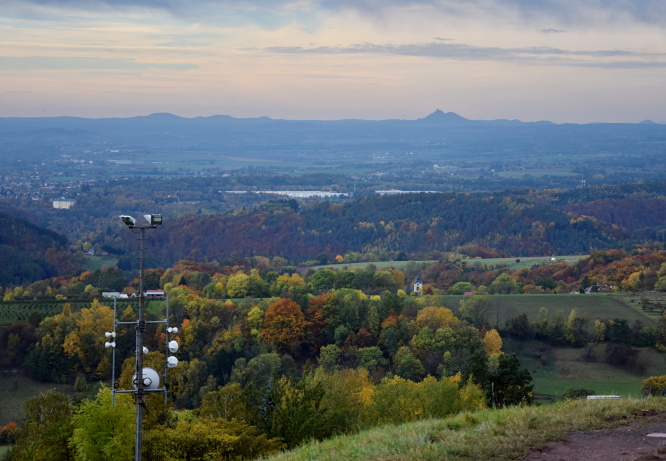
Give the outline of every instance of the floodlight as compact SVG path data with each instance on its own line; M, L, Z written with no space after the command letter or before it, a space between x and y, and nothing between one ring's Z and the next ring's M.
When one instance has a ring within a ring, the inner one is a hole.
M178 364L179 362L177 358L173 356L169 356L167 360L167 364L168 368L174 368L179 365Z
M116 345L115 341L111 342L105 342L105 347L108 348L115 348L116 346Z
M116 333L114 332L105 332L105 337L110 338L114 338L116 337Z
M131 217L133 216L125 215L121 215L120 217L127 226L131 228L135 226L136 222L135 218Z
M167 332L171 334L175 334L178 333L178 328L176 327L169 327L168 329L167 327Z
M171 353L174 353L178 351L179 345L177 341L173 340L168 343L168 348Z
M143 348L143 352L144 354L148 354L149 352L148 348L144 346Z
M155 226L163 224L162 223L162 215L160 214L147 214L143 217L152 225L150 226Z

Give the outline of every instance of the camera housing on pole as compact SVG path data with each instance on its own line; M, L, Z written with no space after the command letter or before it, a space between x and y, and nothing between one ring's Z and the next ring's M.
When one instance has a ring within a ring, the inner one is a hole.
M169 310L168 295L166 299L166 311L164 320L150 321L145 321L145 303L144 274L145 260L144 256L145 240L145 231L162 225L162 214L147 214L143 216L146 222L138 222L134 217L127 215L120 216L125 225L134 233L139 234L140 245L139 302L138 320L134 322L117 322L116 317L116 299L114 299L114 332L105 332L105 337L112 340L105 342L105 347L112 349L113 354L112 363L112 405L115 403L115 393L131 393L135 394L136 410L136 424L135 461L140 461L142 454L142 425L144 406L144 394L152 392L163 392L165 405L167 401L167 385L168 369L178 366L178 359L168 353L175 353L178 349L178 343L174 340L169 341L169 334L178 332L178 328L168 326ZM118 325L134 325L136 332L136 347L135 351L136 369L133 379L134 390L117 390L115 380L115 367L116 329ZM167 357L164 369L164 386L160 388L160 380L158 372L151 368L143 368L143 356L148 353L148 349L143 346L143 336L147 324L164 324L166 331L166 344L165 357Z

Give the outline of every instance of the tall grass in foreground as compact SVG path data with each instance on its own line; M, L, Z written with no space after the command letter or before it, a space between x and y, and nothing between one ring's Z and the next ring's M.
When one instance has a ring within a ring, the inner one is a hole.
M643 409L666 410L666 399L661 398L589 401L584 400L570 401L550 406L515 407L498 410L486 410L470 413L463 413L446 419L428 420L401 425L380 427L352 435L336 437L322 442L312 442L297 449L267 458L271 461L287 460L292 461L315 460L319 461L384 460L399 461L406 460L520 460L532 449L551 441L563 440L568 432L616 427L634 421L636 412Z

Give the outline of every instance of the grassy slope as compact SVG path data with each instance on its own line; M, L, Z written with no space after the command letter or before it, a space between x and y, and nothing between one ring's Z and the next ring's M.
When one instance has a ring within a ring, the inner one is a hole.
M639 320L646 325L654 323L654 316L649 316L638 307L622 301L622 297L615 294L542 294L536 295L519 294L515 295L489 295L488 298L493 302L494 308L488 315L488 324L494 327L498 325L503 328L507 320L525 312L531 322L536 321L541 307L547 308L551 321L559 311L564 317L565 321L573 308L579 314L588 316L592 322L596 320L611 320L617 318L625 319L630 323ZM448 296L441 296L442 305L456 311L463 296Z
M87 256L84 265L86 270L99 270L111 267L116 267L118 262L118 258L111 257L107 256L106 257L100 256Z
M516 270L526 267L530 267L552 263L551 257L527 257L517 258L513 257L501 258L476 258L463 260L470 266L477 262L483 265L491 265L495 267L500 266L507 269ZM333 264L312 266L307 267L314 270L330 268L337 270L342 268L349 269L355 268L364 269L369 264L373 264L379 269L384 269L391 267L401 270L409 263L422 263L431 264L435 262L434 260L428 260L424 261L389 261L367 262ZM556 262L566 262L571 265L588 255L568 255L566 256L556 256ZM515 262L518 258L520 262Z
M73 385L69 385L53 383L44 383L33 380L21 373L15 372L2 371L0 374L0 427L5 425L10 422L17 422L19 425L23 418L23 401L27 399L35 396L50 389L54 389L69 395L73 395Z
M648 377L666 374L666 356L652 348L640 348L640 359L645 367L643 371L632 371L611 366L604 361L605 344L595 346L596 361L590 362L582 359L584 348L557 348L535 341L518 341L506 339L503 348L506 352L514 352L518 354L521 364L529 370L533 377L534 394L546 394L559 398L567 388L584 388L592 390L598 395L612 394L627 397L639 397L642 383Z
M520 460L534 447L542 446L549 441L562 440L567 432L615 427L631 422L636 412L643 409L666 410L666 398L652 398L647 400L630 399L619 401L572 401L551 406L523 407L495 410L486 410L474 413L465 413L445 419L423 421L397 426L386 426L347 436L342 436L321 442L313 442L297 449L268 458L272 461L288 460L293 461L381 460L401 461L418 460L458 461L491 459L500 461Z

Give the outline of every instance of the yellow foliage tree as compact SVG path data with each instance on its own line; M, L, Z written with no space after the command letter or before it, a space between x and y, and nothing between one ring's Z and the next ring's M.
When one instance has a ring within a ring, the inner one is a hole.
M503 343L501 338L499 334L496 329L492 329L487 331L484 338L484 345L486 356L489 357L500 354Z
M278 277L277 280L278 283L283 283L291 289L300 287L306 285L304 280L298 273L294 273L290 275L288 274L284 274Z
M435 331L441 328L454 327L458 324L459 320L453 313L451 310L443 307L425 307L418 312L416 322L419 328L427 327L434 331Z
M90 308L83 308L79 313L73 314L76 321L76 328L66 336L63 345L63 349L68 356L77 358L81 368L87 373L92 372L100 363L106 351L104 347L104 333L113 330L113 311L107 306L100 304L98 300L94 300Z

